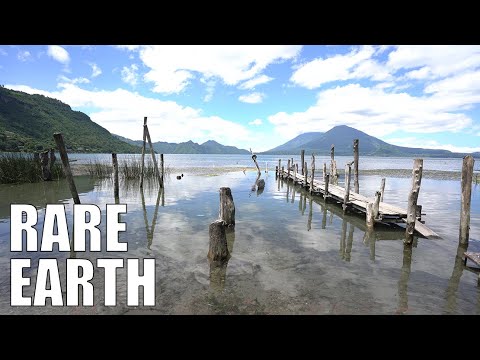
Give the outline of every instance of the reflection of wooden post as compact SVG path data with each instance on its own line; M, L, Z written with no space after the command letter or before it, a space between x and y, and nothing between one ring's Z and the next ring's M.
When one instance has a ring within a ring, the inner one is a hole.
M462 191L461 198L460 228L459 237L459 243L468 245L469 241L470 219L471 194L472 184L472 179L474 163L474 158L470 155L466 155L463 160L461 186Z
M315 157L313 153L312 155L311 172L310 190L310 194L312 194L314 190L314 182L315 164Z
M381 194L380 201L383 202L384 196L385 182L385 178L382 178L381 183L380 192Z
M119 186L118 167L117 155L116 153L112 153L112 159L114 174L114 196L115 200L119 199Z
M375 237L375 233L373 229L374 228L368 228L368 226L364 234L363 243L370 246L370 257L371 261L375 262L375 241L376 241Z
M358 167L359 159L359 151L358 147L359 141L358 139L354 139L353 143L354 157L354 191L355 193L359 193L359 184L358 173L359 165Z
M301 167L302 175L305 175L305 167L304 169L305 159L304 161L305 150L301 150Z
M144 162L146 146L146 132L145 127L147 123L147 117L144 117L143 134L143 143L142 150L141 165L140 184L140 188L144 187L143 186L144 170Z
M423 165L423 159L415 159L412 174L412 188L408 199L407 218L407 222L405 244L411 244L413 240L413 235L415 230L416 212L417 201L418 199L421 182Z
M444 297L447 299L445 304L447 313L455 313L456 307L456 294L463 272L465 266L463 258L464 254L468 247L467 244L459 244L457 248L457 252L453 269L448 285L446 289L446 293Z
M313 214L313 208L312 203L313 201L311 197L309 199L309 213L307 223L307 231L310 231L311 229L311 225Z
M208 258L212 261L226 261L230 256L228 250L225 227L226 228L225 224L222 220L218 219L210 224L209 229L209 247Z
M235 207L231 190L229 187L221 187L220 190L220 200L219 219L225 222L227 226L235 226Z
M345 259L346 238L347 227L347 223L345 218L343 218L342 223L342 232L340 242L340 255L341 259Z
M324 229L326 228L327 218L327 209L325 205L323 208L322 221L321 228Z
M350 262L351 258L351 252L353 243L353 239L354 227L352 223L350 223L348 236L346 248L345 253L345 260L349 262Z
M347 208L349 200L350 189L351 171L351 165L350 163L345 165L345 191L343 203L343 207L344 213L347 209Z
M53 137L54 137L58 149L60 153L61 158L64 170L71 193L75 204L80 204L80 201L73 178L69 163L68 156L64 143L63 137L61 133L54 133Z
M403 263L401 271L401 275L398 284L398 299L399 303L398 305L397 314L401 314L405 313L408 309L408 282L411 271L412 249L410 246L404 246L403 255Z

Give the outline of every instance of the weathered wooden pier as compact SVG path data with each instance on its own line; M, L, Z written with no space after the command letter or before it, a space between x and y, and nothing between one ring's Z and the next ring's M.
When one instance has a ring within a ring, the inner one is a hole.
M305 165L302 173L297 171L298 167L294 165L288 159L287 169L276 167L276 175L285 180L309 189L311 194L322 195L325 201L335 202L342 205L344 211L354 211L361 214L365 214L367 226L373 227L375 223L408 223L408 219L409 210L401 208L397 206L383 202L383 191L377 191L375 195L371 198L350 190L350 185L351 167L354 162L347 164L345 174L345 187L339 186L336 171L336 165L334 160L332 160L333 166L333 182L331 175L324 172L323 180L315 179L314 173L308 175ZM425 225L421 218L421 206L416 206L416 197L411 205L414 210L414 230L417 234L427 238L439 238L439 235ZM358 169L355 172L355 187L358 187ZM418 199L418 189L414 188L411 193L416 193ZM414 168L414 173L418 179L418 173ZM415 184L419 186L417 178Z

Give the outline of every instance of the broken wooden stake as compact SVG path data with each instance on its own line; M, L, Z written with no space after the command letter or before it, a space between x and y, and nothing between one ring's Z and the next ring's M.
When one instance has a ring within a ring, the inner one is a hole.
M226 226L223 220L219 219L210 224L209 229L209 247L208 258L212 261L217 261L222 262L228 260L230 256L228 249L226 234L225 230Z
M373 207L373 214L374 220L379 220L379 209L381 194L379 191L376 191L375 196L375 201Z
M373 207L373 203L369 202L367 205L366 210L366 224L368 229L373 229L374 225L374 218Z
M343 203L343 211L345 212L347 209L349 201L350 190L351 172L351 163L347 163L345 167L345 191Z
M415 232L416 211L416 207L419 194L422 176L423 164L423 159L415 159L412 174L412 188L408 198L407 217L406 236L405 240L405 244L411 244L413 240L414 230Z
M287 170L287 182L289 181L290 175L290 168L291 164L290 159L288 159Z
M75 204L80 204L79 196L75 185L68 158L68 155L65 146L62 134L60 133L54 133L53 137L54 137L58 149L61 157L62 163L69 187Z
M114 196L115 200L119 199L119 186L118 167L117 155L116 153L112 153L112 160L114 175Z
M146 137L149 144L151 154L153 162L155 168L155 172L159 181L160 185L160 187L163 187L163 183L158 166L155 154L152 143L148 128L148 127L145 123L144 128L146 133Z
M472 184L472 180L474 164L474 158L470 155L466 155L463 160L462 170L461 185L462 194L461 195L461 203L460 224L459 239L459 243L462 244L468 245L469 241L470 219L471 196Z
M326 174L325 177L325 184L324 182L325 188L324 199L327 199L329 196L329 179L330 175L328 174Z
M305 154L305 150L301 150L301 168L302 174L303 176L305 174L304 170L305 171L304 165L305 161L304 158Z
M49 164L49 151L47 150L41 153L40 154L40 161L42 173L42 177L44 181L51 181L52 179L52 175L51 170Z
M385 182L385 178L382 178L381 183L380 191L381 195L380 201L383 202L384 196Z
M221 187L219 192L220 194L220 198L219 219L225 222L226 226L235 226L235 207L231 190L229 187Z
M359 143L359 139L354 139L353 143L354 159L354 191L355 193L359 193L359 181L358 176L359 176L358 172L359 166L359 149L358 147Z
M313 153L312 154L311 170L311 174L310 189L310 194L312 194L314 190L314 182L315 164L315 157Z

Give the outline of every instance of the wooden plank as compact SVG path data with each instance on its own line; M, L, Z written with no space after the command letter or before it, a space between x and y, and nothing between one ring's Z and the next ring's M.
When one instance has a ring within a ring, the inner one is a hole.
M417 220L415 222L415 231L416 231L428 239L435 238L440 238L440 236L432 230L422 223ZM406 218L405 218L403 219L402 219L406 224L407 220Z
M466 265L466 260L468 259L472 260L475 264L480 265L480 253L470 252L465 252L464 255L465 259L465 263Z

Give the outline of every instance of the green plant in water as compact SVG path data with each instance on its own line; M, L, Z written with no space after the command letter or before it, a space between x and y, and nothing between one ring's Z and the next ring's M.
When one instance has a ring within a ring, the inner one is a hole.
M0 183L6 184L9 183L31 183L43 181L41 166L39 161L35 161L33 156L30 154L26 155L22 154L5 153L0 155ZM57 180L65 177L61 164L55 163L52 169L52 179Z

